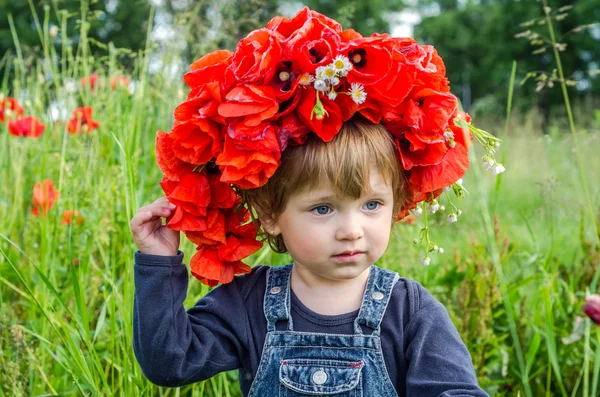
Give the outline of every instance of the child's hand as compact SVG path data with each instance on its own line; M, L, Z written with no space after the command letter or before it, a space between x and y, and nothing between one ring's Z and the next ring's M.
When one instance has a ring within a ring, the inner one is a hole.
M176 206L168 201L167 197L161 197L151 204L140 208L137 213L130 221L130 226L135 242L141 253L166 256L173 256L177 255L180 242L180 232L169 228L162 224L162 217L168 217L176 207Z

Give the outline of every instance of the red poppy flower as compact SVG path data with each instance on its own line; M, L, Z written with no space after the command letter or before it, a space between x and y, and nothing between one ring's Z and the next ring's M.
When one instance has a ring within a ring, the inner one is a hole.
M208 179L204 173L192 172L184 177L178 185L171 193L168 197L169 201L177 206L177 209L182 209L186 214L190 214L196 217L205 217L207 213L207 207L210 202L210 185Z
M38 119L32 116L27 116L13 121L9 121L8 125L9 133L15 136L22 136L26 137L39 138L45 130L45 125L41 123Z
M456 144L454 148L448 148L442 159L436 165L413 167L410 172L409 180L415 191L422 192L432 192L450 185L463 177L465 172L469 165L468 150L469 145L472 138L469 132L467 136L463 133L454 133L454 141Z
M213 245L219 243L226 243L225 217L225 213L223 210L216 208L209 208L207 211L207 215L205 219L206 225L206 230L202 231L186 231L185 234L192 243L199 245Z
M39 216L41 215L40 209L45 216L52 206L55 201L60 195L59 191L55 190L51 179L46 179L41 183L39 182L34 185L33 192L33 201L31 211L32 215Z
M274 132L268 133L263 140L259 142L263 146L265 150L245 150L245 145L252 145L253 141L238 141L228 136L225 137L224 148L222 153L217 157L216 164L220 166L222 173L221 181L232 184L242 189L255 188L264 185L273 174L279 165L280 155L280 151L278 142Z
M222 101L219 81L212 81L214 82L209 82L200 87L195 96L190 98L175 108L174 115L175 119L182 122L197 118L208 119L221 124L225 124L224 118L218 114L218 108Z
M172 141L172 149L175 156L183 162L198 165L206 163L218 155L221 151L221 135L219 125L209 120L196 118L186 122L181 123L174 127L170 134Z
M17 118L24 113L24 109L15 98L8 97L0 101L0 122L6 122L9 118L13 119Z
M316 90L304 90L302 98L297 108L297 113L302 122L307 126L326 142L331 141L335 135L339 132L342 126L342 118L340 110L336 102L329 99L324 94L319 94L320 100L327 114L320 119L312 113L316 102Z
M303 72L314 73L317 67L326 65L332 62L334 56L338 54L341 41L340 35L341 31L330 27L320 19L316 18L309 18L298 31L293 32L286 42L284 48L283 57L287 59L294 59Z
M296 144L303 144L306 140L310 131L310 130L299 118L296 113L291 113L278 120L277 125L279 144L282 152L285 150L290 139Z
M228 209L234 207L237 195L234 189L227 183L222 182L220 179L222 175L220 172L208 172L207 174L210 187L210 202L208 206L211 208L217 208Z
M66 224L68 225L74 222L79 225L83 223L84 219L84 218L80 213L78 210L72 211L74 210L65 210L62 215L61 224Z
M240 261L230 262L225 262L220 259L218 249L214 246L201 246L196 253L190 260L190 268L192 275L206 285L213 287L220 283L225 284L231 282L236 274L248 274L252 270L249 266Z
M100 125L98 122L93 120L92 117L93 109L88 106L84 107L78 108L73 111L73 118L69 122L67 128L69 133L74 134L83 131L86 133L90 133L92 130L97 129Z
M111 90L114 91L118 88L128 88L130 80L127 76L121 75L114 75L111 79L110 84L111 82Z
M302 10L301 10L291 19L279 16L274 17L267 23L266 28L278 33L285 39L296 33L300 29L301 29L308 19L313 18L317 19L324 25L330 28L337 33L342 33L342 28L340 24L334 20L324 15L312 10L305 6Z
M243 123L249 126L258 126L263 120L267 120L277 113L280 104L275 100L276 92L272 87L252 84L245 84L234 88L226 95L225 102L219 105L218 111L219 115L228 118L232 118L243 117Z
M202 87L207 83L214 81L222 82L226 69L231 64L232 52L225 50L218 50L204 56L193 63L190 66L191 71L184 75L184 82L192 89L187 99L189 99L197 96L197 90ZM230 87L227 85L223 84L222 89L225 90Z
M229 67L239 83L257 83L262 84L270 82L276 71L275 66L280 62L282 50L280 42L283 38L275 32L264 28L253 31L240 41L233 54L232 62Z
M155 152L158 165L168 180L178 182L195 168L195 165L190 163L186 163L176 156L173 146L174 146L174 140L171 134L161 131L157 131ZM165 190L166 195L170 194Z
M89 86L92 92L95 92L96 86L96 85L99 75L95 72L86 78L87 77L82 77L80 80L80 84L85 87L87 85Z

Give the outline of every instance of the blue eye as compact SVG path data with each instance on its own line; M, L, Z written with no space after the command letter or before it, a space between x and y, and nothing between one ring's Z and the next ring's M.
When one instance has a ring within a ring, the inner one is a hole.
M311 211L317 211L315 212L319 215L327 215L330 208L328 207L330 206L322 205L317 207L316 207Z
M375 210L379 207L380 203L375 201L371 201L366 204L366 208L369 210Z

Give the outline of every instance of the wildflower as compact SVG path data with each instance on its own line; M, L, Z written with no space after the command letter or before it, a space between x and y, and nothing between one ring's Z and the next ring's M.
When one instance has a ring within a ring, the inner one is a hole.
M484 167L483 165L484 170L488 171L489 170L496 164L494 160L489 159L488 161L484 160Z
M111 79L111 90L114 91L118 88L127 88L129 84L130 81L128 77L123 75L114 75Z
M24 110L23 108L15 98L8 97L0 100L0 122L5 122L7 118L12 117L18 118L19 116L23 114Z
M68 126L68 132L72 134L82 131L82 130L85 125L85 133L89 133L93 130L98 128L101 125L96 121L92 120L92 115L93 111L91 107L87 107L77 108L73 113L73 118L69 121Z
M343 55L338 55L333 61L332 66L341 77L345 77L348 72L352 69L352 65L347 57Z
M73 211L71 210L65 210L62 215L61 224L66 224L68 225L74 222L79 225L83 223L84 219L83 217L78 210Z
M94 92L96 87L96 83L98 79L98 74L94 72L90 76L86 77L82 77L80 80L80 84L85 87L88 84L92 92Z
M428 207L428 209L430 213L434 213L438 211L440 207L440 206L437 200L435 198L434 201L433 199Z
M417 216L421 215L423 211L421 207L419 206L415 207L417 208L411 209L409 211L412 215Z
M321 79L326 81L328 82L332 82L335 77L336 79L336 71L332 65L327 65L329 66L321 66L317 68L315 72L317 77L317 79ZM339 83L339 78L338 81Z
M334 91L330 91L328 94L328 98L333 101L334 100L335 100L338 94L338 93Z
M457 215L454 213L452 213L448 215L447 220L450 224L451 223L457 222Z
M315 81L314 86L315 90L323 92L327 91L329 88L327 84L324 80L319 79Z
M462 215L462 211L461 210L457 210L456 215L458 216Z
M439 211L443 211L441 212L445 211L445 206L441 205L440 204Z
M36 118L32 116L27 116L14 121L10 121L8 124L9 133L15 136L38 138L41 136L45 129L45 125Z
M502 164L496 164L492 170L493 175L497 175L505 171L505 169Z
M315 81L315 77L307 73L299 77L299 81L298 81L300 85L307 86L311 84Z
M431 262L430 258L427 256L426 256L422 258L421 263L425 266L429 266Z
M455 182L455 183L462 186L463 182L463 179L461 178L459 179Z
M453 139L454 137L454 132L453 134L452 130L446 130L444 133L444 140L447 142Z
M52 206L54 202L60 195L59 191L55 190L51 179L46 179L41 183L39 182L34 185L33 194L33 202L32 206L31 213L36 216L41 216L40 210L42 210L44 217Z
M596 294L592 294L587 297L584 305L583 310L588 317L597 324L600 324L600 295Z
M438 251L441 255L442 254L444 253L444 249L440 247Z
M352 83L351 86L350 91L349 91L353 101L358 104L363 104L366 100L366 94L364 90L364 86L358 83Z

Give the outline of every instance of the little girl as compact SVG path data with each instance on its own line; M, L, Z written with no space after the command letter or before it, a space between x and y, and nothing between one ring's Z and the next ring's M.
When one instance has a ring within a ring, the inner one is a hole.
M188 274L179 245L179 234L161 223L160 219L172 211L165 197L141 209L130 224L138 249L135 256L134 351L144 373L153 383L165 386L179 386L207 379L222 371L238 369L243 396L294 396L317 395L350 396L487 396L479 387L470 356L445 308L422 285L375 265L387 248L393 222L400 208L402 187L395 147L388 131L380 125L356 118L347 121L334 139L326 143L316 136L310 136L304 145L288 147L283 153L280 167L263 187L247 191L246 200L258 213L271 245L279 252L288 251L293 262L283 267L256 266L248 275L236 276L232 282L212 290L187 311L182 305L187 293Z
M443 62L432 46L422 46L409 38L391 38L386 35L363 37L353 29L344 30L332 19L305 8L290 20L279 16L241 40L233 53L220 49L195 61L184 78L190 89L187 100L176 108L173 131L157 133L156 156L164 177L160 184L166 196L140 209L131 221L132 234L139 249L135 254L134 352L144 374L157 385L179 386L207 379L220 372L238 369L242 395L254 397L289 396L487 396L478 385L470 355L444 307L422 285L376 265L388 246L392 225L424 201L433 212L440 206L435 199L444 191L462 192L459 182L469 164L468 149L473 133L485 145L484 165L498 174L504 168L494 160L495 137L471 126L469 116L459 111L457 98L450 93ZM188 261L193 277L214 288L188 310L184 309L189 274L179 247L181 230L198 248ZM257 266L252 269L241 261L263 245L258 237L278 253L288 252L293 262L281 267ZM427 253L438 249L427 237ZM454 207L448 221L457 220Z

